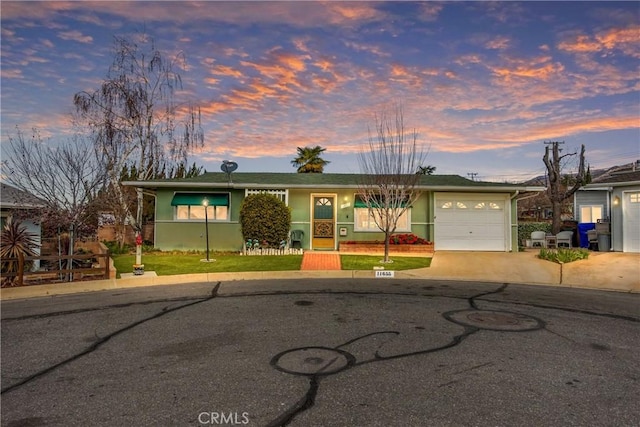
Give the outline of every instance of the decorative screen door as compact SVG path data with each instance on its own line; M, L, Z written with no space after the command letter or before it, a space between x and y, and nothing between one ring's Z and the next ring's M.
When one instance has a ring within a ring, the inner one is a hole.
M312 196L313 207L312 240L312 249L335 249L335 196L332 195Z

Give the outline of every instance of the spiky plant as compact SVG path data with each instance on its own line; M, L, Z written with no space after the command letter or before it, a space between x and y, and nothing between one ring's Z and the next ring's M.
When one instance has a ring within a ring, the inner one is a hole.
M33 233L28 232L26 227L19 221L13 221L13 218L9 218L2 230L0 237L0 258L2 258L1 269L3 273L18 273L15 276L3 278L2 282L2 286L21 286L23 283L23 275L25 268L30 268L33 263L32 261L25 262L25 256L37 256L36 250L39 246L37 242L36 237ZM17 259L17 261L12 260L8 261L6 259Z

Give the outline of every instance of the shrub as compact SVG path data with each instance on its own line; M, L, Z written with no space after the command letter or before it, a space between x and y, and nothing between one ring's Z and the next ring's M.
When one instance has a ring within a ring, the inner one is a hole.
M245 241L249 239L261 242L263 246L279 247L280 242L288 240L291 223L291 214L290 210L282 200L273 195L265 193L248 195L243 201L240 208L240 220L243 237Z
M546 222L526 222L524 223L518 223L518 243L524 246L524 241L531 238L531 233L535 231L543 231L546 233L551 233L551 224Z
M542 259L559 263L567 263L588 258L589 254L588 250L583 248L571 249L560 248L555 250L553 249L544 249L544 248L540 250L539 257Z
M102 243L107 247L109 251L112 255L127 254L132 250L132 247L126 244L122 245L117 241L103 241Z
M25 257L32 257L37 255L38 244L36 235L27 231L27 229L20 221L15 221L10 217L6 223L1 233L0 256L3 260L1 263L1 271L4 273L17 273L17 276L4 278L2 282L2 286L12 286L16 285L21 286L24 271L32 268L33 261L25 261ZM17 261L6 261L7 258L17 259Z
M411 244L420 245L429 244L430 242L411 233L406 234L396 234L391 236L389 242L391 245L398 244L406 244L413 245Z

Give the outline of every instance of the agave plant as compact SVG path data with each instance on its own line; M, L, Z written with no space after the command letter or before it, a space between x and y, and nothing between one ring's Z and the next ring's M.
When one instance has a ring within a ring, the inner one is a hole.
M33 261L25 262L25 257L37 255L36 249L39 247L35 234L28 232L25 226L20 222L9 218L2 230L0 238L0 258L2 258L1 267L2 273L18 273L15 276L3 278L2 282L2 286L21 286L23 283L23 275L25 268L31 268ZM18 259L16 261L6 259Z

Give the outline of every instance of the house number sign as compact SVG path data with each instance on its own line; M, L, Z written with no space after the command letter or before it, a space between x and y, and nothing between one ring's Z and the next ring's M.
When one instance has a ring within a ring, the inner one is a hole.
M376 271L375 272L375 277L378 278L394 278L394 271L384 270L378 270Z

